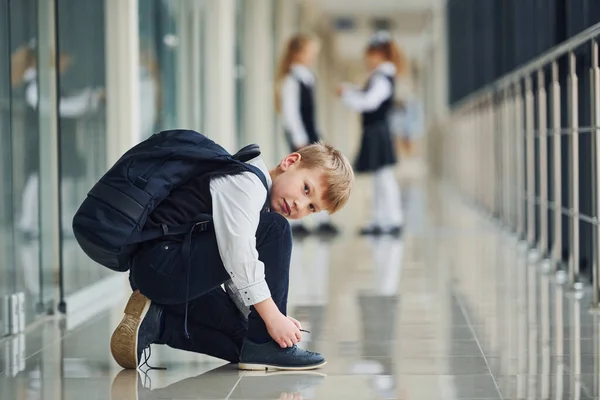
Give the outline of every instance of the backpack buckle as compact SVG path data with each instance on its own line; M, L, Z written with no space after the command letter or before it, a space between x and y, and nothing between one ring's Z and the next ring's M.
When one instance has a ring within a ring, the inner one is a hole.
M210 221L201 221L194 224L194 230L198 229L200 232L204 232L208 230L208 225Z

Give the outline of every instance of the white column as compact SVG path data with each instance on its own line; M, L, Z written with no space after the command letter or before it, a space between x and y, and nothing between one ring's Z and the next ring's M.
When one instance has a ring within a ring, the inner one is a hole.
M173 2L173 9L176 15L176 28L178 40L177 59L176 89L177 97L177 128L190 129L198 129L193 122L193 117L195 106L192 101L192 94L194 93L193 68L193 58L199 53L199 49L193 52L195 40L192 34L193 14L193 4L181 2Z
M138 0L105 0L106 26L105 30L106 46L106 65L107 149L107 165L110 166L126 151L139 141L140 137L139 92L139 43Z
M55 2L51 0L38 1L38 37L46 40L38 40L39 102L39 135L40 147L39 160L40 164L38 198L44 201L39 201L40 235L40 273L38 281L47 287L45 280L54 275L59 269L60 258L59 223L58 217L60 208L59 204L58 147L57 112L56 89L56 69L52 62L53 58L52 54L56 54L55 41ZM53 286L51 290L43 290L43 302L50 300L58 300L58 287Z
M445 2L441 2L440 6L434 10L432 29L433 44L434 48L433 55L434 59L432 63L434 67L434 88L435 94L433 98L435 102L434 109L434 118L439 121L445 119L449 112L448 101L448 54L446 23L446 9Z
M216 141L228 151L233 152L237 150L235 126L235 97L234 74L235 16L235 0L218 0L207 3L206 34L207 39L206 46L206 55L204 67L206 75L205 96L206 105L205 134Z
M246 80L245 81L245 130L248 143L259 143L263 158L269 167L273 166L276 161L274 138L274 83L272 34L272 9L270 0L251 0L246 2L245 26L246 30L244 35ZM247 143L239 143L240 147Z

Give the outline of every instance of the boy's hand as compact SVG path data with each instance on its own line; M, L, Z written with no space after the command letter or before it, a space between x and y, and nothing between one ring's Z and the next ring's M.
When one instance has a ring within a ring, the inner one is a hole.
M302 326L300 322L294 318L290 316L287 316L288 319L292 321L299 330L303 329L302 328Z
M281 314L279 316L265 323L266 324L268 332L273 339L283 348L291 347L302 340L302 335L297 326L291 319Z

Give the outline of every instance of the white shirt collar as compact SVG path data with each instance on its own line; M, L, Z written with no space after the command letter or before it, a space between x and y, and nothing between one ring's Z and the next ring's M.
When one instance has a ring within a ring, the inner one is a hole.
M387 61L382 63L377 67L375 71L381 72L389 76L394 76L396 73L396 66L391 62Z
M29 81L35 79L37 74L35 68L29 68L24 72L23 76L23 80L25 81Z
M315 78L311 70L306 65L300 64L293 64L291 68L291 72L304 83L310 85L314 84Z

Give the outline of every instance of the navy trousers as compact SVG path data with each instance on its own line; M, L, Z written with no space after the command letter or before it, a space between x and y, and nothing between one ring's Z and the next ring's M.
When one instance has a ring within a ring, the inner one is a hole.
M195 234L192 239L189 278L187 261L182 254L183 241L170 239L153 242L142 247L133 262L130 278L132 286L154 302L163 306L164 325L159 342L174 348L206 354L233 362L238 362L242 342L245 337L256 342L267 342L270 338L264 322L253 307L247 321L220 285L230 279L221 261L214 230ZM259 259L265 264L265 278L271 292L271 296L281 312L286 316L292 237L288 221L278 213L261 213L256 235L256 242ZM185 334L186 289L189 284L187 327L189 338Z

